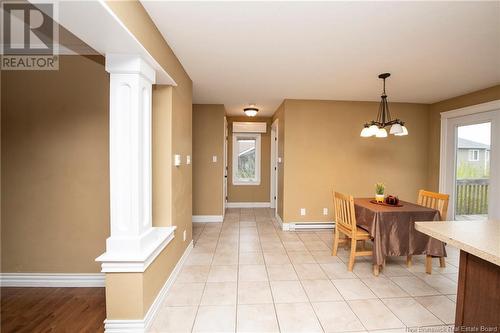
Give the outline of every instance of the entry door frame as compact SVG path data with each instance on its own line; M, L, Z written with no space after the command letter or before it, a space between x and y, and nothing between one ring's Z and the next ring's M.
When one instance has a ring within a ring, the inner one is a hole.
M271 124L271 159L270 168L271 168L270 172L271 177L270 182L270 206L277 214L278 208L278 174L279 170L278 165L278 144L279 140L278 133L278 118Z
M489 102L441 113L441 127L440 160L439 189L441 193L450 193L450 200L447 220L454 218L455 208L455 196L456 188L455 184L456 166L456 143L457 139L456 128L465 125L486 122L491 122L491 142L490 165L490 182L488 210L488 219L500 219L500 205L492 201L500 196L500 154L500 100L496 100Z
M228 161L228 125L227 118L228 117L224 116L224 132L223 155L223 173L222 184L223 188L222 207L222 214L223 218L225 215L225 211L227 206L228 190L228 186L227 182L228 176L228 167L227 169Z

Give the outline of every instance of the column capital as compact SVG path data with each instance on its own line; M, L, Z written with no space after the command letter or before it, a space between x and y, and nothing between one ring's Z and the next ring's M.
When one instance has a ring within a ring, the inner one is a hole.
M149 81L153 85L156 81L156 74L154 68L150 65L138 55L122 54L106 54L105 61L105 69L108 73L113 74L138 74Z

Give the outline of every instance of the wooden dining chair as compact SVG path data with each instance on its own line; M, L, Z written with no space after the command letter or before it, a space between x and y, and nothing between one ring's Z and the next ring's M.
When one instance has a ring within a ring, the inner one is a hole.
M440 214L440 220L444 222L447 218L447 215L449 199L449 195L423 190L419 190L417 202L419 205L438 210ZM432 256L427 254L426 259L426 272L431 275L432 269ZM440 263L440 267L446 267L445 261L445 257L439 257ZM407 255L407 265L411 266L412 262L411 255Z
M361 228L357 227L356 222L354 203L354 200L352 196L348 196L337 192L333 192L335 215L335 227L333 247L333 255L336 256L338 248L339 242L350 242L350 253L348 266L348 270L352 272L354 265L355 257L362 256L372 256L372 251L365 250L364 243L361 251L357 251L357 241L363 241L370 240L371 238L368 232ZM344 234L348 238L340 239L340 233Z

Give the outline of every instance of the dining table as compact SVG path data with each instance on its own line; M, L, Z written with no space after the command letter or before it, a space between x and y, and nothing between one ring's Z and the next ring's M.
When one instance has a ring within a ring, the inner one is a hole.
M376 276L379 272L379 268L384 266L386 258L390 256L429 255L437 257L446 257L445 243L420 232L415 229L415 222L420 221L441 221L439 210L400 200L397 206L381 203L377 203L373 200L369 198L355 198L354 201L356 221L357 226L362 228L368 232L373 239L372 259L374 267L374 272Z

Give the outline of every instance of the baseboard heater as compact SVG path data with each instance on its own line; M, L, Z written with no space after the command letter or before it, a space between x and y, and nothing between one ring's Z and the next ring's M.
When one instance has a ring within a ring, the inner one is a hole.
M331 229L335 228L335 222L330 222L332 223L284 223L283 226L283 230L307 229Z
M296 223L295 225L294 223L295 229L330 229L334 228L335 224L336 223L316 223L318 224L310 223Z

